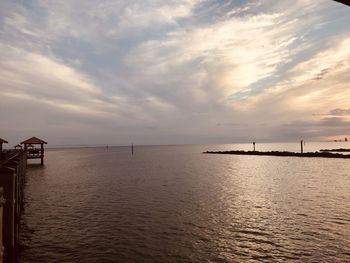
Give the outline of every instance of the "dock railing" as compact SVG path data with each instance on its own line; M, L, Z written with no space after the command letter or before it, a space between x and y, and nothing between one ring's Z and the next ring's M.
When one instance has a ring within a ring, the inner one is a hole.
M3 196L3 189L4 188L0 187L0 226L3 226L3 205L5 204L5 200ZM0 238L1 236L0 243L0 263L3 263L4 250L3 243L3 227L0 227Z
M2 231L0 231L2 243L1 248L3 247L0 262L17 263L18 259L19 229L19 225L22 208L22 203L24 182L24 178L26 170L26 153L22 150L12 150L4 152L3 156L6 156L0 162L0 188L4 189L1 193L2 197L0 200L6 200L2 204L1 208L3 212L2 220L0 222Z
M42 149L36 148L32 149L28 149L27 154L27 159L41 158L43 154L44 153L40 150Z

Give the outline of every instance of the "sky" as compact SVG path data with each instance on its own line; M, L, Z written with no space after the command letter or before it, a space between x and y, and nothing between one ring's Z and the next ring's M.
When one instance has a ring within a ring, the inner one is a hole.
M0 0L0 137L7 140L13 145L32 136L40 137L53 145L89 145L168 144L262 142L322 141L350 137L350 7L331 0L247 0L74 0L69 1L41 0Z

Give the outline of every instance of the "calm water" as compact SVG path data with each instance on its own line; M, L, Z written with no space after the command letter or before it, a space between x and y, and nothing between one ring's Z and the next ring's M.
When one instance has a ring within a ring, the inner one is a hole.
M45 167L31 166L28 171L25 192L26 200L22 234L22 262L350 262L350 160L330 159L254 156L216 155L200 154L206 150L251 149L252 145L212 145L208 146L160 146L136 147L133 157L128 147L98 148L47 150ZM257 145L257 150L299 150L299 144ZM322 148L340 148L340 144L328 143L324 145L306 144L306 151L313 151Z

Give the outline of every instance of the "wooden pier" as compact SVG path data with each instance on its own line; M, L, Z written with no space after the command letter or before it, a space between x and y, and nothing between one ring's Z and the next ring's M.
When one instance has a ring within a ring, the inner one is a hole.
M11 150L10 151L2 152L3 158L0 162L0 218L1 228L0 235L1 239L0 243L2 243L1 249L0 262L14 263L18 262L19 227L21 213L22 211L23 189L27 163L25 150Z
M5 143L9 143L5 140L0 138L0 162L3 158L3 144Z
M24 148L16 144L15 149L7 150L3 150L2 144L8 142L0 138L0 263L19 263L19 233L20 219L23 208L23 192L25 177L27 166L27 159L40 159L43 166L44 162L44 144L48 144L46 142L35 137L29 139L22 142ZM37 148L33 145L41 145Z
M32 138L26 140L20 143L24 145L24 150L26 153L27 159L41 159L41 165L44 165L44 144L46 144L48 143L36 137L32 137ZM40 145L40 148L37 148L33 145Z

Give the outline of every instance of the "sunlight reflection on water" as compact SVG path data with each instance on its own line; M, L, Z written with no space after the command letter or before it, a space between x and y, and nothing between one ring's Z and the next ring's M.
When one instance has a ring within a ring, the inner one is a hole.
M349 160L331 159L255 156L207 155L200 153L206 150L250 149L251 145L203 145L199 146L163 146L135 147L135 154L131 156L129 147L97 148L48 150L44 168L29 167L25 191L26 200L22 234L22 262L248 262L272 262L301 261L350 262L350 179L348 173L350 166ZM298 150L298 144L256 145L262 149L275 150L283 146L283 150ZM314 151L324 147L324 145L308 144L305 150Z

